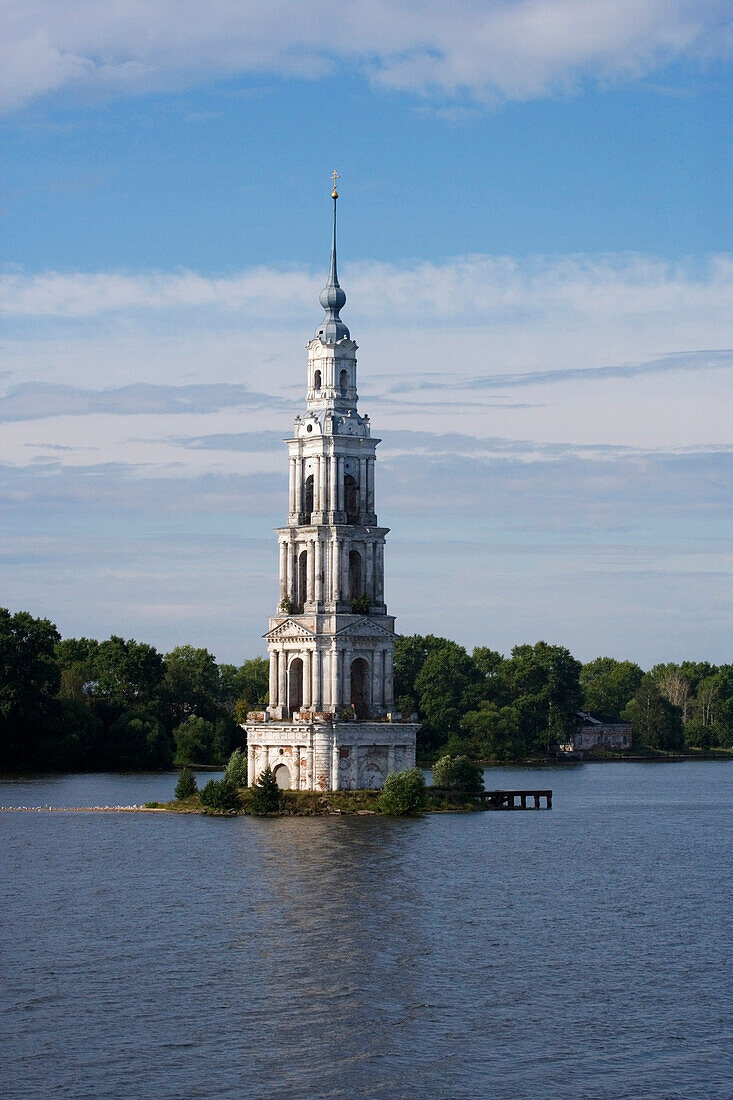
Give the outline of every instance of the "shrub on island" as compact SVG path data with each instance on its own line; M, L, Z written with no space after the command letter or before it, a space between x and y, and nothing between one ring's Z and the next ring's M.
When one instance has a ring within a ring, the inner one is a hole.
M232 754L226 766L225 773L225 778L237 788L248 786L248 764L247 757L240 748L236 748Z
M268 765L258 778L251 790L249 805L250 812L257 815L279 812L281 805L281 792L270 766Z
M480 768L464 755L453 757L446 755L438 760L433 767L432 772L433 786L468 793L475 793L484 789L483 775Z
M393 816L400 816L419 813L424 809L426 802L425 780L422 773L417 767L396 773L390 773L387 777L377 804L379 812Z
M197 782L194 774L190 768L186 766L181 770L175 790L175 796L176 800L183 800L197 793Z
M206 809L218 812L227 812L239 810L241 805L236 787L225 778L218 780L210 780L201 791L201 801Z

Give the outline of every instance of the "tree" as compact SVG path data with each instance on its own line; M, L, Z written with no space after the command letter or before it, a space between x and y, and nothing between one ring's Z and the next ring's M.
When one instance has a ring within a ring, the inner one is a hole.
M129 711L123 713L109 728L104 749L104 761L107 766L120 770L134 770L144 768L165 768L170 766L172 759L172 744L161 722L153 715L138 711Z
M680 750L683 746L682 710L663 696L652 675L647 675L632 700L627 707L624 716L632 723L635 742L641 746L669 751Z
M207 809L219 812L229 812L239 810L241 806L239 795L235 786L225 778L220 780L209 780L201 792L201 802Z
M437 761L433 767L432 772L433 786L447 788L454 790L473 793L484 789L483 776L481 770L465 755L452 756L446 755Z
M452 732L458 730L461 719L466 711L477 706L481 696L482 676L465 649L455 643L442 638L440 644L433 647L426 657L416 678L414 688L418 701L418 712L423 721L425 744L439 744Z
M220 679L220 696L228 712L235 713L236 720L244 720L247 711L265 706L268 701L269 679L269 661L260 656L246 661L239 667L224 664L219 667Z
M259 776L251 789L251 793L249 806L251 813L258 815L278 812L281 806L281 792L269 764Z
M660 693L667 701L680 710L682 722L686 722L689 716L689 705L691 701L691 686L689 678L678 664L669 663L655 666L651 671L650 676L655 683Z
M121 709L154 708L158 701L158 692L164 673L163 658L153 646L114 636L98 645L94 661L96 680L94 695Z
M176 800L183 800L190 797L195 794L198 790L196 778L192 770L185 765L181 770L175 790L175 796Z
M59 685L60 675L55 656L55 648L60 639L56 626L47 619L36 619L27 612L10 613L8 609L0 608L0 764L4 766L26 766L35 759L47 723L59 715L55 696Z
M592 714L619 717L638 689L645 674L638 665L629 661L619 661L609 657L599 657L583 665L580 675L584 709Z
M388 774L377 804L379 812L393 816L401 816L418 813L424 809L426 801L426 794L425 781L422 773L418 768L414 768L395 773Z
M210 764L213 760L215 727L213 723L197 716L190 716L173 731L173 736L175 744L175 764Z
M565 647L550 645L542 641L532 645L520 645L513 648L509 659L502 664L499 674L505 685L510 700L518 715L520 733L525 739L528 747L545 748L548 752L569 733L575 723L575 716L581 701L580 677L581 665Z
M465 714L460 724L460 735L451 737L446 746L449 752L466 753L473 761L507 761L519 759L526 755L527 743L520 730L519 713L514 707L506 706L501 707L492 702L482 701L477 710L470 711Z
M214 657L207 649L184 645L175 648L164 657L164 675L161 688L169 724L173 726L177 725L193 714L214 722L220 711L219 693L220 689L219 671Z
M236 748L230 757L225 770L225 777L237 787L246 787L248 784L248 762L247 757L240 748Z

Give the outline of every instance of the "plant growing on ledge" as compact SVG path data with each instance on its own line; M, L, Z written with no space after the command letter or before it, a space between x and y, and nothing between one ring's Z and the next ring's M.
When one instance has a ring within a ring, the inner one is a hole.
M294 609L293 603L289 596L285 595L280 601L278 607L278 611L284 614L289 615L293 613Z
M369 613L371 602L370 596L366 593L362 594L362 595L352 598L351 603L352 613L365 615Z
M269 764L260 775L252 788L249 806L251 813L258 814L277 813L281 807L281 793Z

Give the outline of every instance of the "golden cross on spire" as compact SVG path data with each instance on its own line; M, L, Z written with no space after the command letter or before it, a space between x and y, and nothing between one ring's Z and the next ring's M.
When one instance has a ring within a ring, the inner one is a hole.
M338 199L337 181L341 178L339 174L335 169L331 177L333 181L333 186L332 199Z

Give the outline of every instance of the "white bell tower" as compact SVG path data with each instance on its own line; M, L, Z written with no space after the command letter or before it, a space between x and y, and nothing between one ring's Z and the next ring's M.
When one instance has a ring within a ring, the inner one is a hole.
M369 418L357 411L356 345L339 314L347 299L338 281L336 253L337 176L334 172L332 245L329 278L319 298L326 313L308 346L306 406L303 415L296 416L293 433L289 441L289 496L287 525L279 529L279 602L267 635L270 662L268 711L247 721L251 781L269 763L281 768L279 782L301 789L380 786L388 771L413 765L417 725L396 721L393 697L394 622L384 603L384 544L388 529L378 525L375 504L376 439L371 436ZM279 728L284 736L287 723L288 733L312 731L323 734L330 726L328 758L317 767L314 750L295 761L296 747L289 736L287 750L278 740L276 756L261 751Z

